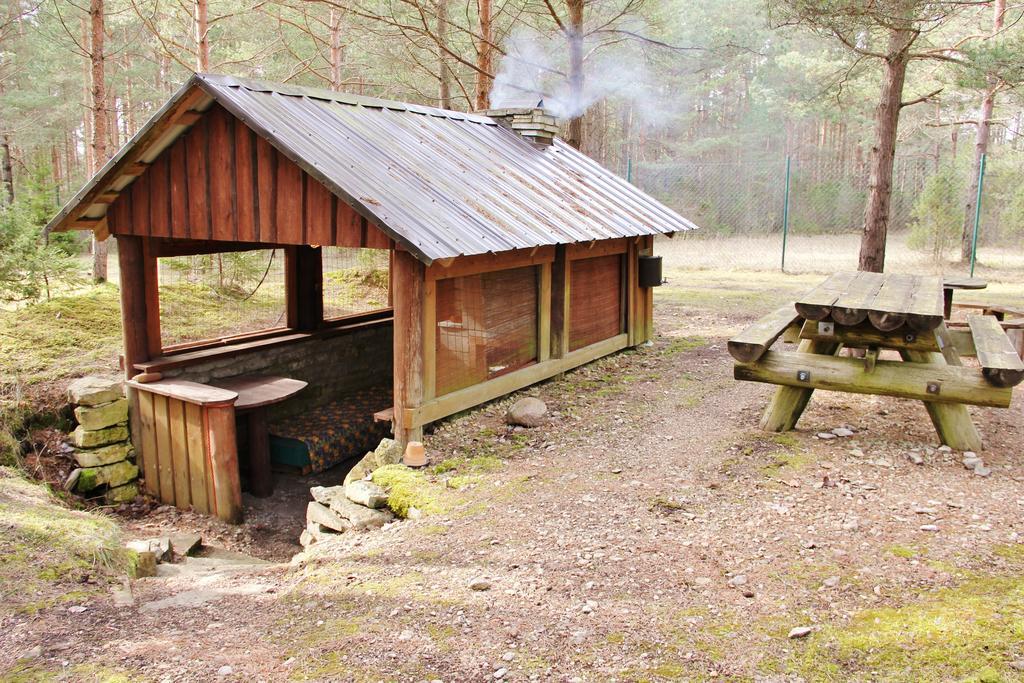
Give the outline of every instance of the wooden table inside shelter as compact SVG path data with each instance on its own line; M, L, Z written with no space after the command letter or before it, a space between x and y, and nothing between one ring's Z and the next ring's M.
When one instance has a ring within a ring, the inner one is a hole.
M249 439L249 456L250 488L253 495L259 497L267 497L272 494L274 485L271 469L267 415L267 407L290 398L307 386L307 382L289 378L270 376L238 376L210 383L214 386L238 393L238 399L234 402L235 413L244 413L247 419Z
M884 395L922 400L942 442L960 450L981 450L982 441L966 409L966 404L1006 408L1010 405L1012 387L1024 380L1024 365L994 316L969 316L967 330L952 333L944 323L944 283L939 277L840 271L798 299L763 318L729 341L728 349L736 360L734 378L780 385L760 424L770 431L784 431L794 428L815 389ZM772 345L783 336L799 344L795 352L771 350ZM842 347L864 349L863 358L839 357ZM960 356L977 356L980 368L964 367ZM886 349L898 353L901 360L879 359L879 354Z

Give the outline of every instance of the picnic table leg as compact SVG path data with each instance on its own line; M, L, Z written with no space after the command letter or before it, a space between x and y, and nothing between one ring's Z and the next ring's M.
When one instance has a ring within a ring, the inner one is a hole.
M761 420L760 427L767 431L782 432L792 430L805 409L814 391L812 388L802 388L779 385ZM796 352L826 355L834 355L840 347L839 343L809 340L802 340Z
M979 433L971 418L966 406L962 404L923 401L930 418L942 443L957 450L978 451L982 449L982 441ZM900 350L900 354L904 361L924 363L947 364L946 360L941 353Z

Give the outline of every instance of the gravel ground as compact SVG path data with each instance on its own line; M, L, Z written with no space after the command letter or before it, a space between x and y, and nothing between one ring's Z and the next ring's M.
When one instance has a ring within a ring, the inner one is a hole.
M960 464L961 454L941 451L922 405L877 397L817 393L796 432L779 436L760 432L756 425L772 388L733 381L724 339L750 318L727 303L688 302L670 290L659 296L656 344L606 359L527 392L545 399L553 418L540 428L515 433L502 424L507 399L445 424L426 440L433 464L454 459L459 490L436 486L448 511L322 544L308 560L133 582L134 604L116 607L112 598L92 601L78 614L59 608L8 618L0 665L5 669L38 644L42 649L14 667L73 680L101 680L118 672L133 680L556 680L799 680L801 656L822 627L844 623L863 610L908 604L921 592L958 584L966 571L999 571L1002 561L995 549L1021 540L1024 472L1019 457L1023 417L1019 390L1011 410L971 409L988 446L982 454L991 476L978 477ZM860 669L848 662L838 680L907 679L900 672ZM843 426L853 435L824 440L816 435ZM811 627L808 639L787 638L795 627ZM769 301L785 299L785 287L762 294ZM208 530L229 545L234 531ZM248 550L260 537L243 528ZM1021 657L1012 647L998 657ZM922 464L907 458L914 448Z

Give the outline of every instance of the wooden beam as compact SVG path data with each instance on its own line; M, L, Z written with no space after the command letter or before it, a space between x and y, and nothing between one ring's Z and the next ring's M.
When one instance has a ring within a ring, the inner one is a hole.
M149 169L150 165L149 163L140 161L135 161L120 171L121 175L133 176L137 177L142 175Z
M218 253L236 252L273 249L285 249L285 245L256 242L228 242L209 240L192 240L153 238L151 242L154 255L160 257L167 257L188 256Z
M93 201L94 204L111 204L119 198L120 193L116 192L105 192L105 193L98 195Z
M553 262L555 255L555 246L546 246L538 249L524 249L488 254L459 257L453 260L435 261L426 270L425 277L429 280L436 280L537 265Z
M74 221L70 224L70 229L81 230L95 230L104 220L102 217L100 218L81 218Z
M849 347L864 348L873 346L894 349L906 349L918 351L938 352L940 349L932 332L920 332L907 328L889 332L882 332L869 323L863 322L851 328L833 324L830 332L826 332L822 327L823 323L816 321L805 321L800 330L800 339L837 342Z
M728 351L738 362L752 362L760 358L785 331L800 320L792 302L788 303L752 324L727 342Z
M931 363L914 363L879 360L873 372L867 374L860 359L835 357L808 353L793 353L769 351L754 364L737 364L734 368L734 377L739 380L764 382L794 387L892 396L928 401L969 404L1004 408L1010 405L1012 389L994 387L984 379L980 371Z
M402 447L410 441L422 440L422 428L408 419L408 411L418 409L422 403L424 374L423 357L423 322L425 266L408 252L396 251L394 265L394 338L393 370L395 416L394 433L395 439Z
M199 112L194 110L188 110L179 115L175 121L175 125L190 126L194 125L203 115L203 112Z
M574 260L626 253L629 247L633 242L627 238L618 238L614 239L595 241L584 243L576 243L566 245L567 260Z
M148 315L146 285L147 281L143 239L139 237L121 235L117 237L119 268L122 328L126 378L130 379L136 372L135 364L147 361L150 357L149 328L146 322Z
M395 410L396 417L403 412L406 423L418 428L437 420L465 410L552 377L599 358L628 347L628 335L622 334L574 351L560 358L555 358L526 367L478 384L446 394L418 407L407 407L403 411Z

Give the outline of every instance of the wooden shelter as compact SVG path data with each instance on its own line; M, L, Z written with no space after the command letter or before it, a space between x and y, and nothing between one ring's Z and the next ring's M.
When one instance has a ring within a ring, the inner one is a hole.
M554 137L553 120L540 110L504 110L491 116L459 113L326 91L196 74L52 221L49 230L90 229L101 239L116 237L120 269L125 373L132 381L132 435L147 490L165 501L238 520L241 508L231 391L216 387L217 380L245 374L287 374L309 384L301 409L310 411L342 394L384 383L392 399L370 411L391 422L398 442L420 439L424 425L647 340L652 336L652 287L660 274L652 254L654 236L692 229L692 224ZM165 344L161 332L158 262L163 257L273 248L285 253L286 320L276 328L180 347ZM390 255L389 307L333 320L324 316L322 253L329 246L386 250Z

